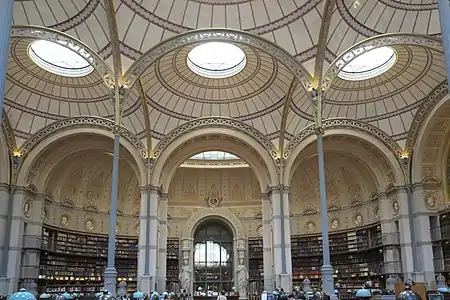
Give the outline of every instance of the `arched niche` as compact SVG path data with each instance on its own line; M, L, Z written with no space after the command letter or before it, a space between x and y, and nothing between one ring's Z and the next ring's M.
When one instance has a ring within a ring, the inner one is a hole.
M55 133L47 135L29 150L23 160L18 173L17 182L18 186L26 186L32 183L40 190L43 186L46 176L38 176L36 175L44 169L48 172L49 168L43 168L43 162L51 157L57 157L53 152L57 150L61 152L62 147L66 147L66 154L77 151L83 148L89 149L92 144L91 149L95 149L95 137L103 137L108 139L112 143L114 136L112 131L102 128L79 127L73 126L64 130L56 131ZM132 165L135 169L137 173L137 177L141 186L147 182L147 168L139 152L129 140L122 138L121 141L122 151L126 150L130 155L132 159ZM81 142L78 144L72 144L72 147L67 146L69 141L77 139ZM85 141L83 147L83 136L94 137L89 143ZM59 156L61 160L65 156L62 152Z
M239 157L248 163L253 170L260 183L261 191L265 191L268 186L276 186L278 183L278 174L274 159L265 147L260 142L250 135L232 128L222 127L208 127L195 130L189 131L173 139L171 143L167 145L156 160L152 175L152 184L158 186L162 185L163 192L167 192L172 178L178 167L189 158L196 154L204 151L219 150L231 153Z
M353 155L366 163L370 170L372 171L380 191L385 191L390 184L401 186L405 185L405 177L398 156L380 140L367 132L350 128L342 128L336 127L334 128L325 129L324 144L324 149L342 151ZM302 157L313 154L317 152L316 136L313 134L309 134L293 146L286 160L283 176L283 182L288 187L298 164ZM366 156L370 153L370 157Z

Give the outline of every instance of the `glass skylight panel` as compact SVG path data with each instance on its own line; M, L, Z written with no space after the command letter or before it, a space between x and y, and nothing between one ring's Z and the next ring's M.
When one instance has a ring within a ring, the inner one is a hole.
M221 42L208 42L195 47L189 52L187 60L187 65L194 73L207 78L225 78L233 76L243 70L246 64L246 57L244 52L238 47L232 44Z
M32 43L29 47L28 52L29 56L33 61L35 63L43 69L57 75L69 77L81 77L90 74L94 69L90 62L92 62L92 57L83 49L76 45L62 41L58 42L52 42L44 40L39 40Z
M397 57L395 50L389 47L374 48L370 46L366 46L352 51L344 55L342 60L341 60L335 65L339 67L345 63L342 62L352 60L342 68L338 75L342 79L352 81L367 80L380 75L387 71L395 64ZM355 59L351 60L353 56L357 56Z
M239 159L238 157L232 154L226 152L220 151L206 151L208 152L203 152L195 155L191 157L191 159L195 159L212 160L220 160L235 159Z

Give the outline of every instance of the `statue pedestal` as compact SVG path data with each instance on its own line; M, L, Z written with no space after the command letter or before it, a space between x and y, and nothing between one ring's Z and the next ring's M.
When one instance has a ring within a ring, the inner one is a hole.
M146 293L153 293L151 292L155 291L155 279L153 276L147 275L141 275L139 282L139 285L138 290L139 288L141 292Z

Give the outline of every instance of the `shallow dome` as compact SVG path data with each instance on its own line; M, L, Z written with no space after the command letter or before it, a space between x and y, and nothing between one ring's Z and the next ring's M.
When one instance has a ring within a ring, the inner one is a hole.
M218 42L208 42L195 47L189 52L187 60L188 67L195 73L201 76L209 78L225 78L233 76L237 74L245 68L246 62L246 56L242 49L230 43Z
M54 42L43 40L38 40L32 43L31 43L28 49L28 54L34 63L43 69L57 75L71 77L80 77L88 75L94 70L93 66L91 64L92 59L88 53L83 49L76 45L62 41Z

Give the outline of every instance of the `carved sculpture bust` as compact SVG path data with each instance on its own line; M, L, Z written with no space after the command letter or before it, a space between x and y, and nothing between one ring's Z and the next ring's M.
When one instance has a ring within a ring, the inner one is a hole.
M237 278L236 282L238 289L239 295L245 297L247 296L247 291L249 275L247 269L244 264L239 264L236 269L236 278Z

